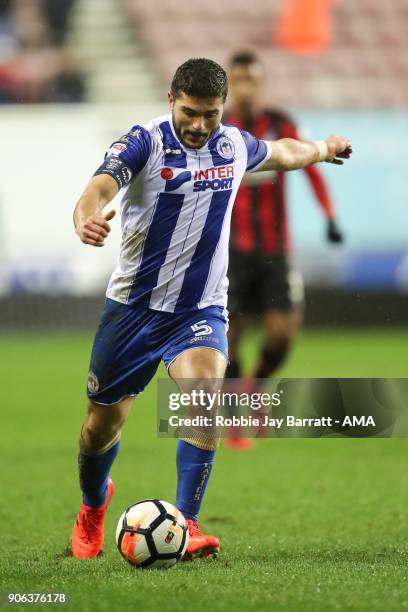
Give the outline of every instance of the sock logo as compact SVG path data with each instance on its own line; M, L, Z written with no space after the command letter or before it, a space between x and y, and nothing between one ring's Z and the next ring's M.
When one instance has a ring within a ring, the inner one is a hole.
M203 492L204 487L207 480L210 474L212 466L207 463L205 463L201 472L200 476L200 480L194 495L193 500L194 501L198 501L201 499Z

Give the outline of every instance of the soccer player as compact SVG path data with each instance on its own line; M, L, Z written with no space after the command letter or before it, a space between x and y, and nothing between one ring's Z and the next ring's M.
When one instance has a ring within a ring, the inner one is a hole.
M174 380L201 379L204 390L214 392L225 371L227 363L227 287L228 243L231 211L237 190L245 172L297 169L321 160L339 164L351 155L351 143L343 137L331 136L325 141L304 142L288 139L265 142L240 129L222 125L221 120L228 87L227 75L221 66L208 59L190 59L176 70L168 96L171 113L154 119L144 126L137 125L111 145L103 162L89 182L74 211L75 230L83 243L102 248L109 233L114 210L103 211L119 190L124 190L121 205L122 240L119 262L110 279L105 306L92 350L87 389L87 414L80 433L79 471L83 502L72 531L72 553L77 558L96 557L102 549L104 536L104 517L114 489L108 474L119 449L121 431L135 398L153 378L161 358ZM186 558L216 555L221 545L215 536L202 534L197 519L214 460L217 445L214 436L198 431L178 442L176 462L178 478L176 504L187 519L190 537ZM188 388L188 380L180 385L183 392Z
M228 335L230 360L226 373L226 378L239 378L241 374L241 365L239 357L240 342L249 316L261 317L264 330L264 345L254 372L254 378L266 378L275 372L285 359L302 323L303 315L303 286L300 274L290 266L290 243L287 219L285 173L281 171L271 171L260 175L247 175L238 191L232 215L229 269L229 303L230 325ZM262 88L264 80L263 66L257 56L251 52L238 52L231 57L229 64L229 78L230 88L229 111L223 118L223 123L235 125L254 134L259 139L271 140L287 138L300 139L293 119L277 108L264 106L262 100ZM303 168L327 222L327 240L336 243L342 242L342 236L335 221L333 207L325 181L318 167L312 164ZM250 441L241 437L239 429L231 428L227 445L238 450L250 448Z

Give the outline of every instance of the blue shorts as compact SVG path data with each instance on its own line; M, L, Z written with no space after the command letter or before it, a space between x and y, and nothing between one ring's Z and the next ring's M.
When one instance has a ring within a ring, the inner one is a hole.
M167 369L177 356L185 350L195 347L209 347L222 353L227 359L228 349L226 333L228 324L226 310L220 306L212 306L187 313L171 313L153 310L143 307L129 306L107 298L93 346L87 386L87 396L97 403L113 404L129 396L134 396L141 392L154 376L162 358Z

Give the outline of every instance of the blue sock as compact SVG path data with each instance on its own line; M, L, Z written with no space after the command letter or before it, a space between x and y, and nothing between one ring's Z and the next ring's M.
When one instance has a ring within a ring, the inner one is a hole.
M178 476L176 504L185 517L197 521L198 516L214 460L215 455L215 451L207 451L196 447L180 439L178 443L176 459Z
M82 450L79 454L78 459L80 485L83 495L83 501L85 505L97 507L103 504L107 496L108 478L111 466L119 450L120 440L118 440L111 448L102 454L92 455L83 454Z

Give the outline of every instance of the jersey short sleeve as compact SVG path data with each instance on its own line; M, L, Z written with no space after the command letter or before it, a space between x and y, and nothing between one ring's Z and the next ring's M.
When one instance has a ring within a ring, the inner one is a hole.
M269 143L263 140L258 139L248 132L243 130L239 130L244 141L247 151L247 163L246 172L253 172L259 168L262 164L268 160L272 153L271 147Z
M150 156L152 148L151 136L147 130L141 126L136 125L127 133L112 144L106 153L104 162L93 175L107 174L113 177L121 188L127 185L135 175L139 173L145 166Z

